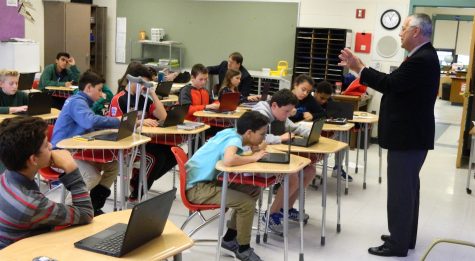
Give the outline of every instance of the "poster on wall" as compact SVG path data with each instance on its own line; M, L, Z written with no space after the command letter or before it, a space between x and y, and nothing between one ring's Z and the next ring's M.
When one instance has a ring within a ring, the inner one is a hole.
M126 23L127 25L126 17L117 17L116 28L116 39L115 58L115 62L118 63L126 63Z
M7 6L18 7L18 0L7 0L6 3Z

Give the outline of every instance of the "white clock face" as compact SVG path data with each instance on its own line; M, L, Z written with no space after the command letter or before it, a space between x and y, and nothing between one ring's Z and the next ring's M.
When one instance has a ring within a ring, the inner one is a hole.
M381 17L381 25L385 28L389 30L395 29L400 23L401 22L401 18L399 13L396 10L390 9L384 12Z

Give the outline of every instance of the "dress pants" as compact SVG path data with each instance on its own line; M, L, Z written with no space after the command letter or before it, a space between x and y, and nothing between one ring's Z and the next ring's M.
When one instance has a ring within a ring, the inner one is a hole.
M427 155L427 150L393 150L389 149L387 156L387 171L388 179L387 183L388 189L387 205L388 227L390 234L390 240L387 242L393 251L399 253L407 253L408 249L415 247L417 235L419 206L419 192L420 186L419 173Z

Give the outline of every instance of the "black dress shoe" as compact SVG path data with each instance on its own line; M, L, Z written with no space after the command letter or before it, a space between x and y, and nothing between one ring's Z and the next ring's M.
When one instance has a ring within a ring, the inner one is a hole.
M378 247L372 247L368 249L368 252L371 254L379 256L392 257L390 256L402 257L406 257L407 255L407 253L403 253L397 252L392 249L388 245L384 244Z
M381 235L381 240L385 242L386 242L390 239L390 235L383 235L385 234ZM411 245L410 244L409 249L415 249L415 245Z

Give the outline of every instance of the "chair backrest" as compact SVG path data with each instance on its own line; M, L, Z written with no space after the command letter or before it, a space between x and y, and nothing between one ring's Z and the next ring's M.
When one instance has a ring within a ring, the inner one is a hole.
M53 124L48 124L47 131L47 140L50 141L51 141L52 136L53 132L54 126Z
M189 208L191 207L192 203L187 200L186 193L186 176L187 176L186 172L185 163L187 162L188 158L187 154L179 147L173 146L171 150L175 157L179 168L180 193L183 202L186 207Z

